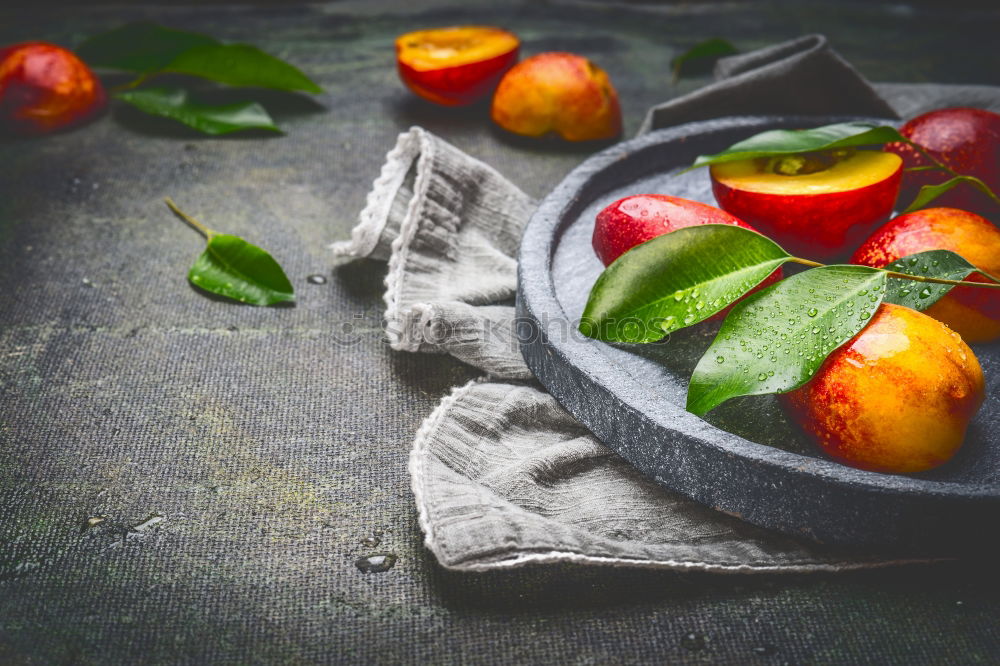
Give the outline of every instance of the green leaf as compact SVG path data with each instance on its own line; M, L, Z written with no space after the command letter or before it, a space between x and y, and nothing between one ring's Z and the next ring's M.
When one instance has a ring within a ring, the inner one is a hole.
M201 34L170 29L150 22L136 22L91 37L82 43L76 52L86 63L93 67L115 69L141 73L151 73L162 69L182 53L192 48L220 44L216 39Z
M636 343L655 342L671 331L698 323L728 306L762 281L790 257L782 248L769 239L755 232L735 226L713 224L679 229L632 248L607 267L594 284L579 327L583 335L605 341Z
M905 140L895 128L863 122L850 122L829 125L811 129L799 130L769 130L739 142L717 154L699 156L688 170L713 164L779 155L888 143Z
M959 175L937 185L926 185L922 186L915 199L903 212L908 213L922 208L946 192L964 183L967 183L986 194L992 198L997 198L986 184L978 178L971 176Z
M977 271L976 267L957 254L947 250L932 250L903 257L885 266L886 270L917 276L939 278L953 280L965 280L968 276ZM885 301L921 311L927 309L952 289L955 285L929 283L890 277L888 281Z
M250 45L244 44L215 44L195 47L181 53L163 67L161 71L196 76L232 86L269 88L280 90L319 93L323 90L297 68Z
M832 351L849 340L865 326L882 301L885 292L886 272L865 266L836 265L816 268L795 275L748 297L736 305L727 317L711 346L696 366L688 389L687 410L701 416L732 397L791 391L808 381Z
M190 269L188 279L197 287L238 301L254 305L272 305L277 303L294 301L294 289L280 265L265 251L234 235L222 234L211 234L205 250Z
M256 102L248 102L214 106L197 103L191 100L186 90L175 88L145 88L117 93L115 97L149 114L171 118L209 135L219 135L247 129L260 129L281 132L264 108Z
M686 65L711 60L713 61L721 57L738 53L737 49L729 42L720 38L711 38L697 44L685 52L671 60L671 67L673 74L673 80L674 84L681 76Z

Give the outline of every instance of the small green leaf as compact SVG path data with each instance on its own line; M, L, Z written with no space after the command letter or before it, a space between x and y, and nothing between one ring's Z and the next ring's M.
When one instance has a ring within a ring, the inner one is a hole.
M280 90L319 93L323 90L297 68L250 45L244 44L210 44L189 49L178 55L163 67L161 71L196 76L232 86L269 88Z
M206 35L170 29L150 22L139 22L128 24L112 30L92 36L81 44L76 52L87 64L93 67L115 69L141 73L150 73L160 70L182 53L194 47L217 45L218 41Z
M212 234L204 251L189 270L188 278L194 285L207 291L249 304L266 306L282 302L294 301L294 289L280 265L265 251L236 236L225 234Z
M214 106L197 103L191 100L186 90L175 88L144 88L117 93L115 97L149 114L171 118L209 135L219 135L247 129L261 129L277 132L281 131L264 108L256 102L248 102Z
M956 280L964 280L973 273L977 272L976 267L957 254L947 250L932 250L903 257L885 266L886 270L917 276ZM952 289L955 285L929 283L890 277L888 281L885 301L921 311L927 309Z
M881 303L885 293L886 273L866 266L835 265L816 268L797 274L744 299L731 310L712 344L695 368L688 390L687 409L700 416L733 397L790 391L804 384L812 377L832 351L849 340L864 327Z
M895 128L863 122L850 122L829 125L811 129L797 130L770 130L753 136L736 144L717 154L699 156L688 170L714 164L771 156L887 143L905 140Z
M967 183L991 197L995 199L995 196L987 185L978 178L971 176L959 175L937 185L926 185L922 186L915 199L903 212L908 213L922 208L946 192L964 183Z
M635 343L655 342L671 331L693 325L708 318L737 300L791 257L771 240L755 232L735 226L714 224L683 228L653 239L631 249L606 268L594 285L578 329L586 336L605 341Z
M673 83L677 82L686 66L716 60L721 57L738 53L737 49L729 42L720 38L712 38L701 42L671 60L671 67L673 74Z

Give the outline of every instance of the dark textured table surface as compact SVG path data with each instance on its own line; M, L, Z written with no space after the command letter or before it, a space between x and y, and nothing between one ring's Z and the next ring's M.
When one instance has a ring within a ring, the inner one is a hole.
M456 23L504 24L522 36L525 53L568 49L591 57L608 70L622 97L628 135L635 131L646 106L704 83L700 78L671 85L667 62L678 52L707 37L727 37L743 50L819 30L871 80L1000 83L995 52L1000 11L898 3L712 3L603 5L586 2L462 3L462 9L419 3L357 1L314 6L104 7L50 9L32 14L0 9L0 43L40 38L73 45L83 36L140 17L256 44L296 63L327 88L317 104L275 96L268 103L287 130L286 136L209 139L117 112L77 131L41 139L0 143L0 575L0 663L495 663L528 662L602 663L988 663L1000 658L1000 579L990 561L844 575L742 577L560 567L472 575L444 572L423 549L405 466L412 433L449 388L477 374L453 359L391 352L379 333L383 266L370 262L334 267L325 245L347 236L386 151L399 131L419 123L493 165L533 195L541 196L587 154L579 150L509 141L490 130L482 108L449 112L409 97L395 78L392 37L413 28ZM184 278L203 241L162 207L165 194L209 224L267 247L283 263L299 294L294 308L252 308L203 297ZM372 552L394 553L399 562L387 573L363 574L354 560ZM93 529L82 529L88 516L107 516ZM310 274L327 275L326 285L307 283ZM361 541L376 534L382 543L374 550Z

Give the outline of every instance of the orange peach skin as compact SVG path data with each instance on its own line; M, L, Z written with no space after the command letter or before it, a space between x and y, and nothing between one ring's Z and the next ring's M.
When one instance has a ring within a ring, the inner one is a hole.
M780 397L794 420L833 458L854 467L873 471L902 474L919 472L936 467L949 460L962 444L968 424L984 400L984 378L977 358L960 337L941 323L917 311L897 305L883 304L865 329L827 358L814 378L804 386Z
M44 42L26 42L0 49L0 125L8 132L27 135L43 134L71 127L89 120L103 108L106 98L102 85L90 69L72 52L56 45Z
M537 55L522 61L505 74L494 95L490 117L503 129L522 135L536 137L555 132L564 139L571 141L610 139L620 135L622 128L621 113L617 94L606 72L584 57L569 53L553 52Z
M952 208L929 208L898 216L880 228L864 242L851 259L852 263L880 267L907 255L935 249L943 249L955 252L977 267L996 277L1000 277L1000 230L986 219L973 213ZM981 288L957 287L924 312L948 325L969 343L987 342L1000 338L1000 292ZM985 277L977 273L966 279L972 281L988 281Z

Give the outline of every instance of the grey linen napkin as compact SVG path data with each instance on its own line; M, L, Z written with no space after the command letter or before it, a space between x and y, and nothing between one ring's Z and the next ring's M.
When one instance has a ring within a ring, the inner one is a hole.
M486 372L488 376L455 389L426 420L417 433L410 456L412 484L426 544L443 566L458 570L485 570L552 561L724 572L790 572L833 571L890 565L908 561L840 551L761 530L658 487L605 447L534 382L519 353L513 329L517 247L522 229L536 203L493 169L418 127L400 135L373 187L351 240L333 244L336 255L387 260L385 329L394 350L449 354ZM939 106L966 105L1000 109L1000 89L984 86L870 85L816 35L719 61L719 82L651 110L643 126L647 130L691 120L745 113L798 113L906 116Z

